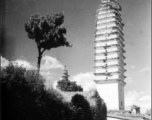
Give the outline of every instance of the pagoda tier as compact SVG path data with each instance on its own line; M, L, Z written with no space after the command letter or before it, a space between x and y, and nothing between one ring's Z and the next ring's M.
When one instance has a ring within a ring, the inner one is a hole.
M94 35L98 36L101 36L106 34L118 32L122 35L123 35L123 34L120 27L110 27L105 29L101 29L95 32L97 33Z
M122 41L121 41L118 39L113 39L109 41L97 42L95 43L95 47L109 46L115 45L119 45L120 47L124 47L125 46Z
M113 59L101 60L95 62L95 67L106 66L106 65L109 66L122 66L122 67L126 65L124 62L119 59L115 58L117 59Z
M109 52L107 53L96 54L95 56L95 60L109 59L118 58L122 60L126 59L125 58L122 53L118 52Z
M123 74L126 70L122 67L118 65L113 65L115 66L95 66L96 70L95 69L96 73L100 73L113 72L121 72Z
M121 6L115 1L117 0L101 0L102 4L100 5L98 11L97 9L96 22L95 41L95 67L94 65L95 71L95 81L100 80L98 81L109 80L114 80L112 79L122 80L122 82L125 78L125 76L123 75L126 70L123 68L126 64L124 62L125 56L123 55L125 52L125 50L123 48L125 47L124 43L124 39L123 37L124 35L122 31L123 29L124 24L122 23L121 14Z
M95 54L101 53L112 52L118 51L122 53L125 53L124 49L118 45L113 45L111 46L99 47L95 47Z
M119 72L110 73L106 72L108 73L99 73L101 74L97 73L99 74L95 73L96 77L95 81L96 80L105 80L118 79L123 81L126 77L121 73Z
M116 33L106 34L105 35L105 36L100 35L102 36L97 36L95 42L98 41L102 41L114 39L118 39L118 37L121 41L125 41L124 40L122 36L119 32L115 32Z

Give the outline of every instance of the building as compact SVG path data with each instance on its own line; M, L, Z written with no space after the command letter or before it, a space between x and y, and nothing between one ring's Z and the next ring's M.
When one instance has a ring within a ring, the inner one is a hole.
M101 0L101 4L98 9L97 12L95 39L95 74L95 81L97 85L97 89L100 95L104 100L107 105L107 109L124 110L125 101L124 100L124 87L126 83L124 81L125 78L124 73L127 70L123 69L126 64L124 62L125 57L123 54L125 53L124 46L124 40L123 36L124 36L123 32L122 32L124 24L122 23L121 14L121 7L116 0Z

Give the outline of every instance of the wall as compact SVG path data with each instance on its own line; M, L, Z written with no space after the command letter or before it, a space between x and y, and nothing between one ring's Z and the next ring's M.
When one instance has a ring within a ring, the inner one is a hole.
M118 83L110 83L106 84L97 84L97 90L100 96L105 102L107 106L108 111L110 109L115 109L119 110L119 107L118 102L119 104L118 97Z
M120 81L119 86L119 108L120 110L124 110L125 109L124 106L125 102L124 104L124 86Z

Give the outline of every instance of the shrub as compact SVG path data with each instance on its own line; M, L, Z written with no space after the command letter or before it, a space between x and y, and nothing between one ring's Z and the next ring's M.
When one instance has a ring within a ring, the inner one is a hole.
M92 113L94 114L92 114L94 119L92 120L106 120L107 114L107 109L106 105L103 100L102 97L101 99L97 91L94 91L94 95L92 96L95 100L95 104L96 102L95 106L90 107L92 108Z
M62 81L58 81L58 83L57 88L63 91L75 92L78 91L83 91L83 88L82 87L77 85L76 82L74 82L67 80L60 80Z
M2 89L2 119L5 120L56 120L72 120L74 112L73 108L70 104L66 103L63 103L63 98L61 94L53 89L45 90L44 81L44 80L41 75L37 74L37 71L33 70L27 70L24 68L20 66L15 66L11 64L0 72L2 72L2 75L0 76Z
M75 108L76 108L74 117L75 119L76 120L93 120L90 106L88 102L83 96L79 94L75 94L72 98L72 100L71 101Z
M95 101L96 105L94 106L90 106L90 102L88 98L84 95L76 94L74 91L75 95L73 95L71 102L69 102L65 100L65 96L63 95L58 91L53 89L45 90L44 81L44 80L41 75L37 74L37 71L33 70L27 70L24 68L19 66L15 66L11 64L0 72L2 72L2 73L0 77L1 81L2 91L1 99L2 97L2 120L98 120L100 119L105 120L106 112L106 108L103 103L103 100L98 96L96 92L95 93L90 99L94 101ZM79 93L84 94L83 92L79 92ZM73 92L69 92L71 95L72 93Z
M36 73L36 71L26 71L26 69L20 66L15 66L11 64L0 72L2 72L1 80L2 92L2 119L5 120L27 120L38 119L38 120L42 117L39 116L40 114L39 99L44 88L43 79L41 76Z

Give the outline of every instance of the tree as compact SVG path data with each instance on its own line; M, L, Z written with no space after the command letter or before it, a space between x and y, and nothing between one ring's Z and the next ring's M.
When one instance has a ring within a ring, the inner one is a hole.
M36 44L37 44L38 52L38 60L37 64L38 72L40 71L40 66L42 55L43 54L45 50L49 50L53 48L56 48L61 46L65 46L70 47L72 46L67 40L65 37L66 32L66 28L62 26L62 25L64 21L64 15L63 13L55 14L50 14L42 16L38 13L31 15L30 20L26 23L25 24L25 30L27 33L29 38L35 40Z

